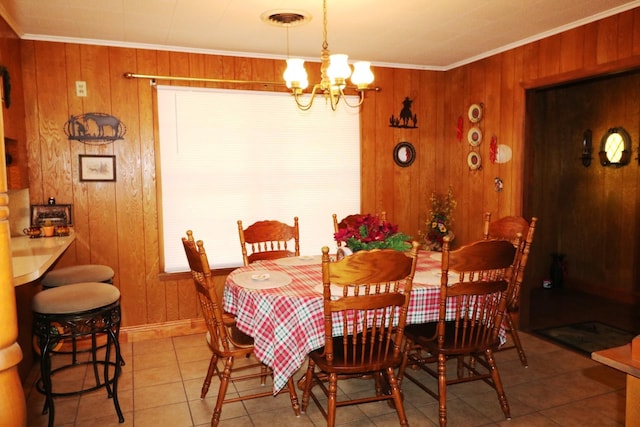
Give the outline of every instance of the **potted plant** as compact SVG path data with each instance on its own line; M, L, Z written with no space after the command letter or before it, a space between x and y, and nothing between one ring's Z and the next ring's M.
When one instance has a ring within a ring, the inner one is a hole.
M355 223L339 230L334 236L335 240L340 242L344 242L347 248L354 252L361 250L382 249L392 249L401 251L405 251L411 248L410 237L398 231L398 226L381 219L377 216L369 215L364 215L355 221Z
M451 225L453 222L453 212L457 204L452 192L452 188L450 186L446 195L439 195L434 192L431 196L431 207L425 223L426 231L421 232L423 239L423 248L427 250L436 251L442 251L443 237L448 236L451 242L455 236L451 229Z

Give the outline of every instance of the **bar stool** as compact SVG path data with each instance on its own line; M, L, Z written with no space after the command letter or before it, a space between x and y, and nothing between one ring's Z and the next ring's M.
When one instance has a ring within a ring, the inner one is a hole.
M90 282L95 282L112 283L115 274L113 269L109 266L97 264L87 264L83 265L77 265L56 269L49 272L45 275L41 281L43 289L51 288L75 283Z
M33 331L37 341L41 357L40 362L41 376L37 383L37 390L45 395L43 414L49 413L48 427L53 427L55 414L53 397L80 394L103 387L107 388L107 397L112 399L120 423L125 421L118 400L117 391L118 377L121 371L121 356L118 338L120 325L120 293L117 287L108 284L95 282L86 282L62 286L45 290L36 294L32 302L34 321ZM74 340L81 337L91 337L90 360L78 363L75 359L70 363L52 369L51 363L52 349L59 341L70 338ZM90 384L74 391L64 392L53 392L52 378L55 374L82 365L92 365L96 385ZM96 337L106 335L107 341L103 360L98 360ZM114 359L110 358L112 346L114 350ZM102 378L99 368L102 364L103 368ZM112 376L109 376L109 367L112 367Z
M45 275L41 281L42 288L44 290L76 283L93 282L107 283L112 284L115 273L113 269L107 265L95 264L82 264L51 270ZM72 348L71 351L63 351L59 349L62 345L62 341L53 351L63 353L71 353L73 356L73 364L76 360L77 351L77 340L72 337L71 344Z

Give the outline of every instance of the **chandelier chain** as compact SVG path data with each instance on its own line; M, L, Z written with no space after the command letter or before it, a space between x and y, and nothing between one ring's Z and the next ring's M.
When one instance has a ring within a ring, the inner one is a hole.
M322 48L324 49L328 49L327 32L327 21L328 23L327 16L327 4L326 0L323 0L323 41Z

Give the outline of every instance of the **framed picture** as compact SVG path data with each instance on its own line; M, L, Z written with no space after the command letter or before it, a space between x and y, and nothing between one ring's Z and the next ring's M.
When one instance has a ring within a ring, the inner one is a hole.
M116 170L115 155L79 155L79 175L80 181L116 181Z
M396 164L401 167L407 167L411 165L414 161L416 157L416 152L414 146L409 142L400 142L395 146L393 156Z
M58 204L50 205L31 205L31 226L41 226L46 221L50 221L54 225L64 225L69 226L73 225L72 216L72 204Z

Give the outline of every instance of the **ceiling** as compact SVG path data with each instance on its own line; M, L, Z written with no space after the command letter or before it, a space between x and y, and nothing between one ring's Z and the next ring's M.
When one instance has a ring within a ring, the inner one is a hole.
M322 42L322 0L0 0L0 13L22 39L54 41L271 58L285 58L289 55L318 61ZM351 60L370 60L374 65L435 70L447 70L538 39L639 6L639 0L349 0L328 0L328 42L331 53L348 53ZM275 10L296 10L312 16L308 22L288 28L268 24L260 18L263 13Z

